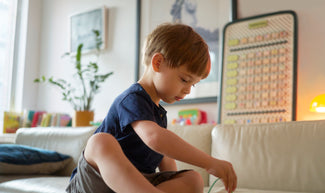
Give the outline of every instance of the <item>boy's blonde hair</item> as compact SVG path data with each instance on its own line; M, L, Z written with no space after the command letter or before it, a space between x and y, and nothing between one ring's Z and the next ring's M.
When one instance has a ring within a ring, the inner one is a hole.
M174 24L166 23L160 25L148 35L145 43L143 59L145 65L147 66L150 64L152 56L156 53L161 53L164 57L168 65L172 68L176 68L186 64L188 71L201 77L205 79L208 75L210 70L210 57L208 47L202 37L198 34L189 26L182 24Z

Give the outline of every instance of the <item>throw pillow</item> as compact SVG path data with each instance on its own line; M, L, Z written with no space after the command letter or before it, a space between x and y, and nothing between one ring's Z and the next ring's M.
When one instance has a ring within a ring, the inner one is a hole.
M0 174L51 174L65 167L72 159L70 156L58 153L58 152L37 148L23 145L13 144L0 144Z

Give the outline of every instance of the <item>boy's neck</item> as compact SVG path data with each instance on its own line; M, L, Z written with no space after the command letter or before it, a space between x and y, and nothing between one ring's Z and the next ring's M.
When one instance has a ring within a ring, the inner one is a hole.
M159 106L160 99L157 94L156 91L156 90L152 82L147 80L143 77L138 81L138 82L148 94L153 102L158 106Z

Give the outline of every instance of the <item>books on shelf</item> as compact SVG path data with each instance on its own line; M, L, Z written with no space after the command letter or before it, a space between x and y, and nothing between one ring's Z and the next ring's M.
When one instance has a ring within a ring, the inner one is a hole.
M4 112L3 127L3 133L15 133L18 128L23 127L57 127L62 126L60 127L71 126L72 124L72 119L70 115L63 113L49 113L45 111L38 111L28 110L23 113L11 112Z
M35 120L35 122L38 124L34 125L32 123L32 127L48 127L53 126L51 127L66 126L71 126L72 124L72 119L70 115L62 113L54 113L40 112L38 117L37 115L35 116L34 114ZM33 121L34 123L34 118Z
M35 111L33 117L31 127L35 127L40 126L43 118L43 114L47 113L44 111Z
M22 123L22 113L10 112L6 112L5 110L3 120L3 133L15 133L17 129L21 127Z
M72 119L70 115L61 113L45 113L44 115L43 113L42 120L40 125L41 127L45 127L54 126L52 127L59 126L71 126L72 124Z
M31 127L35 112L36 111L30 110L26 111L28 110L24 111L23 124L22 126L25 127Z

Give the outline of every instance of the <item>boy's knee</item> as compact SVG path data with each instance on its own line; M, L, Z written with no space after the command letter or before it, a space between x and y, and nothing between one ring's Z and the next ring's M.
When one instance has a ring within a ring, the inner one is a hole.
M194 192L201 192L203 190L204 186L204 182L202 176L197 172L192 170L183 173L184 177L185 177L186 183Z
M92 151L96 150L96 152L101 153L103 152L101 151L108 151L116 149L116 147L119 147L119 143L118 142L111 134L105 133L97 133L90 137L87 143L86 149L90 149Z
M198 185L203 187L204 185L203 179L200 173L199 173L195 171L190 171L191 174L190 174L194 182L196 182L197 185L198 183Z

